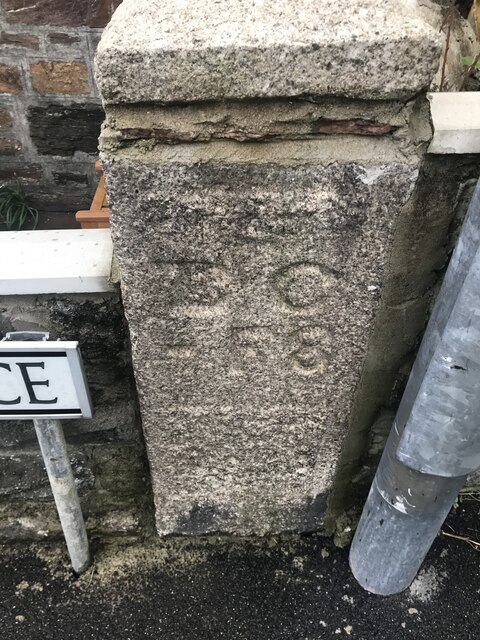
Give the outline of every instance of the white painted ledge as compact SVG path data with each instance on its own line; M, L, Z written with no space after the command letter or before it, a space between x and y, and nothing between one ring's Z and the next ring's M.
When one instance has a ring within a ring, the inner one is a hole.
M112 258L112 243L109 229L92 229L90 230L63 230L0 232L0 295L44 294L59 293L88 293L112 291L114 288L110 281Z
M455 154L480 153L480 92L446 92L442 93L431 93L427 95L430 102L431 115L434 133L428 152L435 154Z

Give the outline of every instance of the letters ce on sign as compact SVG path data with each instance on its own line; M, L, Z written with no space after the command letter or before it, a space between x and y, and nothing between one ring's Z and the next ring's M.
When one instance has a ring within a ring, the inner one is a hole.
M0 342L0 419L53 419L86 418L92 417L91 403L79 349L77 342L39 342L25 341L9 342Z

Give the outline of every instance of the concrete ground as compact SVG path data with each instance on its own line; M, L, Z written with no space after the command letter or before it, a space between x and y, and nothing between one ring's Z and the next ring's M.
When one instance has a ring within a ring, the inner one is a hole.
M480 501L475 495L464 499L444 525L443 532L465 538L461 539L439 535L419 575L410 588L401 595L383 598L366 593L357 585L348 569L348 551L335 548L330 540L315 536L281 537L274 539L229 541L213 538L190 541L173 539L162 542L155 540L137 546L97 545L94 565L78 580L71 574L62 545L3 546L0 558L0 639L5 640L114 640L221 640L312 640L344 638L351 640L398 640L402 639L471 640L480 638L480 603L479 546L467 540L480 541Z

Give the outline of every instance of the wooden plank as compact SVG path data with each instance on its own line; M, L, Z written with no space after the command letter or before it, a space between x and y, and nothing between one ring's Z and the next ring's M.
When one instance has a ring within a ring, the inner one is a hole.
M83 229L102 228L110 228L109 218L110 214L105 188L105 182L100 163L98 160L95 164L95 168L99 176L99 181L89 211L78 211L75 217L77 221Z
M83 228L109 228L110 225L109 220L109 210L105 210L94 213L90 210L86 210L84 211L78 211L75 216L76 220L81 226Z
M91 211L101 210L105 196L105 186L104 177L103 174L100 178L90 209Z

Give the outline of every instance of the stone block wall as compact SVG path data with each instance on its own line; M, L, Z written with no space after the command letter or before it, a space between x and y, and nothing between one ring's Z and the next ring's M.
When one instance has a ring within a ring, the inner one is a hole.
M4 0L0 5L0 184L19 185L32 194L34 204L41 213L41 227L77 227L73 215L79 209L88 208L96 183L94 164L97 153L97 142L103 113L93 74L93 57L103 29L121 0L79 0L73 3L66 0L37 0L27 3L23 0Z
M0 302L0 335L13 330L50 330L52 339L79 340L94 408L94 417L90 420L64 420L64 429L88 530L92 534L140 536L144 531L150 500L150 488L131 366L129 347L121 302L117 293L22 296L3 296ZM28 421L0 421L0 539L41 539L62 533L32 423Z

